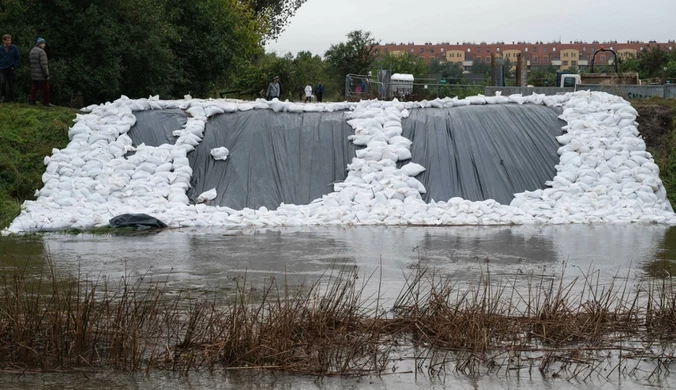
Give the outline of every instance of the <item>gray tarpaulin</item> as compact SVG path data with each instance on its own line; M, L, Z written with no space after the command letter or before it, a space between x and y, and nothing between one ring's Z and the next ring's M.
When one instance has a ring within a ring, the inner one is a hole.
M275 113L269 110L253 110L219 115L208 120L202 143L188 155L193 172L189 197L193 201L203 192L216 187L218 197L209 203L236 209L266 207L273 210L280 204L306 204L334 190L332 184L346 178L346 165L351 162L356 149L346 138L354 132L346 123L345 112L323 113ZM491 198L508 205L515 193L543 188L545 181L553 179L559 158L556 152L560 146L554 137L562 133L558 110L536 105L500 105L411 110L411 116L403 121L403 136L412 140L412 160L428 168L417 178L428 188L424 200L444 201L456 196L475 201ZM171 132L182 128L186 121L185 112L177 110L134 111L138 121L128 133L135 145L158 146L165 143L174 144L176 139ZM227 161L214 160L209 151L222 145L231 151Z
M230 207L234 209L266 207L275 210L281 203L302 205L333 191L332 183L344 180L346 176L346 166L354 157L356 148L347 139L354 132L346 122L346 112L298 113L276 113L270 110L253 110L215 116L207 122L203 141L188 155L193 172L190 189L187 194L193 202L203 192L216 187L217 196L210 204ZM226 147L230 153L226 161L214 160L210 154L211 148Z
M148 146L159 146L163 144L175 144L177 138L172 135L173 131L182 129L187 121L186 113L179 109L168 109L164 110L158 110L136 111L133 112L136 118L136 122L127 134L132 139L134 147L144 143Z
M427 189L424 200L446 201L454 196L474 201L493 199L503 204L510 204L514 193L544 188L544 183L555 176L555 166L560 161L557 151L560 146L555 138L563 132L561 128L565 123L557 118L561 111L543 106L531 105L500 105L469 106L439 109L413 109L408 119L403 120L403 136L411 140L412 161L420 164L427 169L417 177Z

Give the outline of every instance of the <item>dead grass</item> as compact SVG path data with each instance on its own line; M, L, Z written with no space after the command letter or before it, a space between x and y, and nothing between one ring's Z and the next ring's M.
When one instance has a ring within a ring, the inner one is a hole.
M487 267L480 279L464 284L429 269L412 270L392 308L382 308L380 296L363 296L368 281L361 282L356 268L329 272L312 285L298 287L272 279L255 288L245 276L233 280L236 288L225 304L193 299L164 291L164 285L125 278L115 284L104 278L92 281L76 277L60 278L51 265L42 276L27 278L20 269L3 277L0 286L0 368L6 372L51 371L109 368L129 372L168 370L185 374L191 371L272 370L314 375L381 375L396 370L401 359L414 361L415 370L437 375L449 369L473 375L485 372L539 372L548 375L584 379L592 375L666 375L674 358L672 345L676 334L676 293L671 279L651 279L637 286L628 286L628 278L616 277L618 283L602 284L598 273L590 270L575 279L546 276L493 280Z

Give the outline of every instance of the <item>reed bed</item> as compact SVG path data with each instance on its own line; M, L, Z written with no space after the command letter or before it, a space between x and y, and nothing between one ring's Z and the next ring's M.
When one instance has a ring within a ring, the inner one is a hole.
M599 273L589 270L577 278L536 276L493 279L487 267L477 280L462 283L431 269L417 268L406 275L399 297L387 308L379 293L365 296L366 285L380 281L361 278L356 268L330 270L311 285L293 286L273 278L256 287L245 275L232 280L234 292L223 301L197 299L165 289L166 285L127 277L113 283L105 278L90 280L78 276L60 277L49 261L46 272L28 277L20 267L0 279L0 371L11 372L113 369L128 372L167 370L187 374L191 371L270 370L309 375L382 375L397 371L403 360L412 362L412 371L438 375L449 370L474 375L493 372L519 375L531 373L580 379L596 376L626 375L653 378L667 375L675 358L676 296L671 279L649 279L631 286L628 278L615 278L616 282L601 284Z

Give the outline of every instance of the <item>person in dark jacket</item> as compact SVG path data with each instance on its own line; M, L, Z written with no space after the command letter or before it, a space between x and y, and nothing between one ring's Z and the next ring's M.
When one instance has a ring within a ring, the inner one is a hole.
M40 92L42 105L47 106L51 106L49 99L49 78L48 59L44 48L46 44L45 40L42 38L38 38L36 42L36 46L32 49L29 55L29 59L31 72L32 86L29 101L32 104L36 104L36 96L39 89Z
M18 48L14 45L11 44L11 35L7 34L3 36L3 43L0 49L0 99L7 102L14 100L14 87L15 71L18 67L20 62L20 54Z
M317 86L315 88L315 93L317 100L317 102L321 103L324 91L324 87L322 83L323 82L319 82Z

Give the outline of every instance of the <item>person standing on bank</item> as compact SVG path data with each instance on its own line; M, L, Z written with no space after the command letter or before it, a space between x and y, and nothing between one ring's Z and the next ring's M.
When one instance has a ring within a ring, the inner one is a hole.
M313 89L309 82L305 88L305 103L311 102L312 100L312 95Z
M268 100L271 100L275 98L279 98L281 90L279 83L279 76L275 76L272 82L269 84L266 95Z
M3 37L3 44L0 48L0 89L1 93L0 97L0 101L10 102L14 100L14 87L15 71L20 62L20 54L18 48L14 45L11 44L11 35L5 34Z
M38 90L40 91L42 106L52 106L49 101L49 78L48 61L46 53L44 49L46 43L43 38L38 38L36 42L36 46L32 49L29 55L29 59L31 71L32 86L29 100L30 104L36 104L36 97Z
M322 101L323 94L324 90L324 86L323 86L322 82L319 82L317 86L315 88L315 93L317 100L317 102L321 103Z

